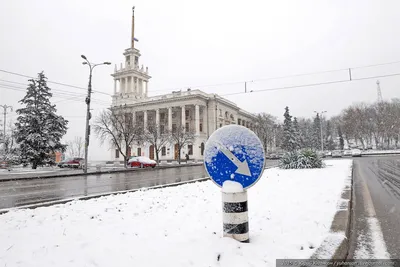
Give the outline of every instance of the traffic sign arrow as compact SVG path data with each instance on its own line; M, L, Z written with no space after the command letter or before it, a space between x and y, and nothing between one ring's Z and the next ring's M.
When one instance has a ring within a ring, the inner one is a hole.
M251 177L252 176L249 168L247 160L245 159L243 162L238 159L232 152L223 145L219 144L218 148L226 157L234 163L237 168L235 172L236 173Z

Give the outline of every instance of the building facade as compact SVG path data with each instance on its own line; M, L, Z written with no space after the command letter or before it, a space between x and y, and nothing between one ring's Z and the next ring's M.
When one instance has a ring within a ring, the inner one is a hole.
M190 159L202 160L204 151L205 143L210 135L217 129L225 125L234 124L242 125L254 131L256 116L239 108L236 104L215 94L209 94L199 90L175 91L169 94L152 97L148 97L148 82L151 77L147 67L139 67L140 51L134 47L134 10L133 8L132 25L132 37L131 48L125 50L123 54L125 58L125 63L121 64L120 68L115 67L114 73L110 75L114 78L114 94L112 98L112 109L125 114L131 114L134 124L145 129L150 123L158 126L161 133L175 130L181 126L195 134L194 142L185 146L181 151L181 158L188 154ZM132 156L146 156L152 159L156 158L153 145L148 144L142 145L134 144L130 149ZM162 162L178 159L178 149L176 144L169 144L162 148L159 157ZM113 148L111 158L115 161L124 159L115 148Z

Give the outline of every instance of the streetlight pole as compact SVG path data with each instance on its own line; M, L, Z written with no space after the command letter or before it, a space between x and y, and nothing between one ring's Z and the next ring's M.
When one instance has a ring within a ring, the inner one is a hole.
M322 114L320 116L320 131L321 145L321 149L322 153L324 151L323 138L322 122L323 117L323 113L325 113L328 111L323 111L319 113L317 111L313 111L318 115L318 114Z
M10 109L10 111L14 111L13 110L12 106L4 105L0 105L0 107L2 107L4 111L3 112L4 116L3 129L3 139L5 140L3 140L5 143L6 131L6 124L7 110Z
M83 171L85 173L87 173L88 159L88 151L89 143L90 131L90 127L89 122L91 118L90 107L92 88L91 82L92 78L92 74L93 70L96 66L103 65L108 65L112 64L109 62L105 62L98 64L94 64L88 61L88 60L85 55L81 55L81 57L86 61L81 64L86 65L88 65L90 70L89 76L88 89L88 94L85 100L87 107L86 119L85 134L85 155Z

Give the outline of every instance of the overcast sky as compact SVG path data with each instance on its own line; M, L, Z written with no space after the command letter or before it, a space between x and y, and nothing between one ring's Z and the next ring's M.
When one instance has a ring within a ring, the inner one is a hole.
M400 1L303 1L261 1L204 0L200 1L164 0L113 1L85 0L54 1L50 0L10 0L2 2L0 10L0 69L31 76L43 70L50 80L86 88L88 77L88 67L82 65L80 55L85 54L91 62L111 61L113 66L102 66L95 69L93 79L93 89L104 93L94 93L93 115L110 105L113 86L112 73L115 65L123 62L122 52L130 46L131 8L135 4L137 48L142 52L141 63L148 67L151 77L149 89L151 95L167 93L175 89L197 88L222 95L244 91L244 81L248 81L248 91L348 80L348 68L352 68L353 79L400 73L400 63L364 68L356 67L400 61ZM372 102L376 100L376 78L356 81L226 96L240 107L251 112L267 112L282 119L285 106L289 106L293 116L311 117L314 110L326 110L328 116L337 115L342 109L355 102ZM69 128L65 140L84 135L85 115L85 90L54 84L49 84L54 94L53 102L57 104L58 112L69 120ZM15 109L19 107L18 101L23 97L27 78L0 72L0 104L12 105ZM399 84L400 76L380 78L384 100L400 96ZM89 159L96 160L108 159L110 154L106 145L100 146L92 134ZM269 78L344 69L345 70L311 75L269 80ZM15 113L10 113L9 120L15 120Z

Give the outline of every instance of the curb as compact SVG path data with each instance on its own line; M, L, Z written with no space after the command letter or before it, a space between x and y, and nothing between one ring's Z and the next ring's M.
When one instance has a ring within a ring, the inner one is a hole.
M40 203L27 205L16 207L5 209L0 209L0 215L7 213L14 210L25 209L33 209L41 207L45 207L62 204L65 204L72 201L87 200L107 196L120 194L124 194L133 192L140 191L150 190L177 186L185 184L193 183L198 182L202 182L206 181L210 179L209 177L203 177L205 178L200 178L192 180L162 185L159 185L150 187L146 187L135 189L120 191L105 193L97 194L86 196L72 198L60 200L51 201Z
M315 252L310 258L311 259L328 260L332 261L339 260L344 260L347 258L349 247L350 234L351 226L351 216L353 196L353 179L354 161L351 167L351 173L345 182L345 187L342 192L341 198L338 202L337 211L332 222L329 234L327 236L320 245ZM327 262L325 266L330 266Z
M19 177L21 178L16 177L4 178L0 178L0 183L3 182L21 180L41 179L52 178L60 178L78 176L83 176L96 175L107 174L118 173L129 172L144 171L148 171L151 169L141 169L131 168L133 169L128 169L114 170L95 172L91 172L86 174L82 173L62 174L58 174L42 175L27 177ZM201 166L204 163L190 163L190 164L167 166L159 166L154 169L182 168L181 167Z

